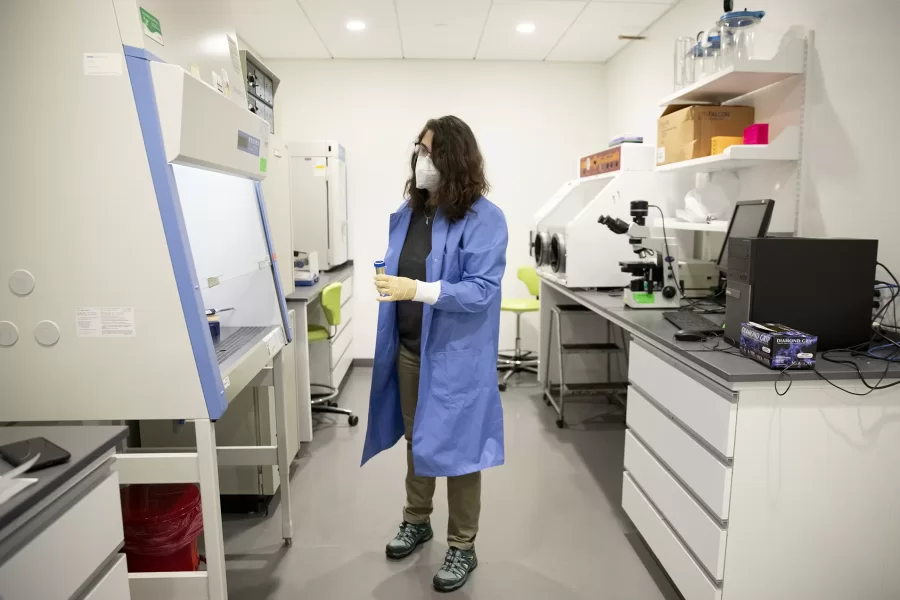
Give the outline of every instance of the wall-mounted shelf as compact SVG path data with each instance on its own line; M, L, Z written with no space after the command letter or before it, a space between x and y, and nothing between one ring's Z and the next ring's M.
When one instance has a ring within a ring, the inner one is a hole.
M677 220L675 217L665 218L665 227L666 231L674 230L708 232L718 232L725 233L728 227L729 221L714 221L710 223L695 223ZM653 228L657 228L662 229L663 223L661 219L657 218L652 221L650 225Z
M656 170L660 172L681 172L685 173L712 172L742 169L765 165L770 165L782 162L791 162L799 160L800 152L800 136L798 127L794 126L787 128L775 139L770 144L762 145L737 145L728 147L722 154L657 166Z
M584 183L592 181L598 181L612 178L622 172L618 170L617 171L613 171L591 176L579 178L579 183Z
M735 64L682 89L676 91L660 100L659 106L690 104L720 104L759 90L804 72L804 65L806 40L802 38L791 38L786 40L775 56L767 60L738 60Z

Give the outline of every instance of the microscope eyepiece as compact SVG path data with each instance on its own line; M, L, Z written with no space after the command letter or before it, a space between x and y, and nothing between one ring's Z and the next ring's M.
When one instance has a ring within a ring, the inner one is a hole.
M630 224L619 219L608 215L603 215L598 219L598 223L606 226L611 231L616 234L625 234L629 231Z

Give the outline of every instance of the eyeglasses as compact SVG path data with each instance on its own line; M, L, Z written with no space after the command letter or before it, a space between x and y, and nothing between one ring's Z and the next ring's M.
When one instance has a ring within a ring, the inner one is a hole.
M417 156L422 157L426 157L430 156L431 152L425 145L418 141L415 145L415 149Z

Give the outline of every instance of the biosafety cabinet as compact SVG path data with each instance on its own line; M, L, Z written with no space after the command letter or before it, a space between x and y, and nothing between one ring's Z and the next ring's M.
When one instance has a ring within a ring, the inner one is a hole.
M121 421L159 422L192 431L192 446L172 448L149 447L134 433L116 455L113 469L101 484L110 506L117 506L119 484L198 484L202 509L205 571L126 573L132 600L179 598L226 600L225 552L219 493L219 465L279 466L282 538L290 545L292 536L285 376L291 367L283 352L292 337L262 186L268 174L270 124L248 110L241 75L240 53L229 4L159 0L83 0L76 2L3 1L1 11L0 55L8 57L7 79L28 84L28 101L0 114L0 130L8 143L0 153L0 377L0 422ZM216 423L237 416L229 408L243 389L274 387L276 445L230 446L216 442ZM62 571L78 569L78 553L96 542L84 539ZM29 598L76 597L39 587ZM98 581L114 574L112 564L95 573ZM106 591L77 597L128 598ZM55 580L51 577L34 577L36 587Z
M348 244L349 237L347 191L347 174L344 148L334 140L319 141L288 142L290 161L290 183L293 220L293 252L316 252L321 270L327 270L347 263L349 251Z

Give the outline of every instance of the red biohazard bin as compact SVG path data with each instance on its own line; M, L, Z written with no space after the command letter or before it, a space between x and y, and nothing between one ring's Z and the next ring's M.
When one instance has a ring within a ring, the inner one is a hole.
M196 571L199 563L197 540L203 529L199 488L192 484L139 484L122 488L120 492L124 526L125 550L129 572L151 572Z

